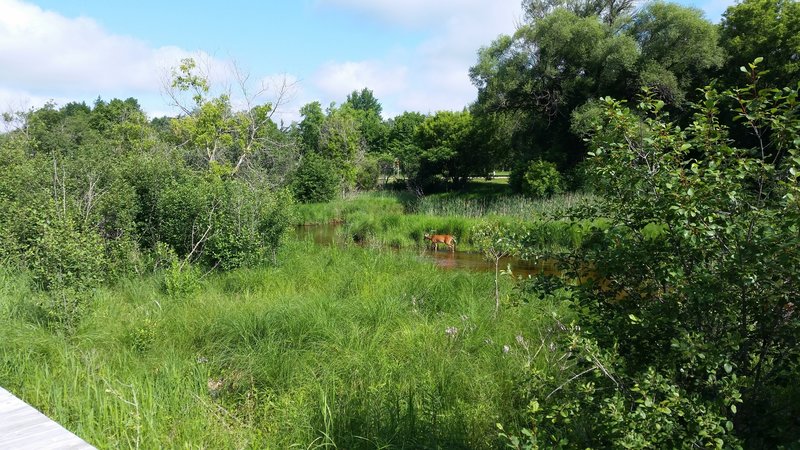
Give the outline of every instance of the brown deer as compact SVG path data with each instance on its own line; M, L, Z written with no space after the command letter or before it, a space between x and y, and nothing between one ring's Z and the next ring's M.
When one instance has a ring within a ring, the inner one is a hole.
M456 240L453 236L445 234L441 234L431 235L426 233L424 236L424 240L429 240L432 244L435 251L438 251L438 243L443 243L449 247L451 251L455 251Z

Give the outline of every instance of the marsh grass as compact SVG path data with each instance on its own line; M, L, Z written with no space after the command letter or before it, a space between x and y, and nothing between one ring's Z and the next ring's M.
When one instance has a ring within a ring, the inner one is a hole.
M25 277L1 271L0 304L0 384L99 448L333 448L497 448L496 422L502 422L507 428L521 425L528 399L517 388L519 379L534 369L547 374L546 353L536 357L515 343L520 335L532 341L550 322L548 316L561 308L554 298L506 308L498 319L493 319L490 275L438 270L412 255L358 248L319 247L294 241L281 253L277 267L244 269L205 278L199 291L180 298L164 295L158 273L148 278L123 281L95 292L91 309L71 335L56 332L21 313L31 291Z
M416 204L416 213L425 215L470 217L474 218L492 216L512 217L526 220L563 217L568 210L580 204L596 202L596 198L592 193L579 193L560 194L547 199L532 199L522 196L500 195L488 196L464 194L441 194L425 197Z
M374 215L391 214L402 214L405 210L408 203L413 200L405 193L379 191L356 194L346 198L324 203L301 204L297 206L296 219L298 225L323 224L335 221L342 221L355 212Z

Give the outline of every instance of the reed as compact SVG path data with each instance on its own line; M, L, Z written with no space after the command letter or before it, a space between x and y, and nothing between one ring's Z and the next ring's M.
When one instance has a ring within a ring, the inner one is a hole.
M496 216L511 217L528 220L563 216L568 210L580 204L596 202L596 197L592 193L578 193L560 194L547 199L532 199L522 196L499 195L495 196L477 196L458 194L440 194L425 197L416 204L416 210L418 214L445 216L477 217Z

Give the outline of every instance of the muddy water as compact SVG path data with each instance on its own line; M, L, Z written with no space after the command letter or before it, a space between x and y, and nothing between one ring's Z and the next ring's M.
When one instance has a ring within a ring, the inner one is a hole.
M443 247L440 251L416 249L402 250L409 252L414 252L424 259L430 260L443 269L466 270L479 272L494 271L494 262L489 262L479 253L475 252L459 251L451 252ZM500 267L503 271L510 266L515 276L523 276L538 274L558 275L562 274L558 269L554 260L548 260L528 261L517 258L501 258ZM333 245L337 243L337 224L325 224L323 225L307 225L297 227L296 231L298 238L311 240L320 245Z

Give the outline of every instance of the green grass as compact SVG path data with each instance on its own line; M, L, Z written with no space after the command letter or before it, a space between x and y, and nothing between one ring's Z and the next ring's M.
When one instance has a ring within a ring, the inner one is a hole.
M346 221L350 215L356 213L377 216L389 214L415 213L422 215L464 217L470 218L491 217L512 217L526 220L552 218L562 215L569 209L581 204L597 202L597 197L590 193L568 193L557 195L548 199L532 199L522 196L510 195L506 188L498 190L494 184L470 182L469 188L463 191L428 195L419 200L404 192L375 192L358 194L353 197L325 203L298 205L297 224L320 224L335 221Z
M382 192L371 192L369 193L361 193L349 198L336 200L326 203L301 204L297 206L296 221L297 225L322 224L337 221L343 221L351 214L355 212L377 215L393 213L400 214L404 212L407 204L412 201L406 193Z
M557 195L548 199L532 199L521 196L499 195L488 195L474 193L440 194L424 197L416 206L416 212L420 214L443 216L479 217L494 216L512 217L527 220L550 218L562 216L566 210L583 203L589 203L597 201L595 196L587 193L568 193Z
M357 248L319 247L291 241L281 253L278 267L246 269L207 277L197 293L179 299L163 295L159 275L125 281L97 291L77 330L66 335L36 320L31 303L38 297L23 276L0 271L0 384L99 448L458 448L498 448L495 423L502 422L508 430L519 426L528 402L518 386L533 366L547 374L549 351L537 352L520 342L536 342L552 324L547 317L561 308L555 298L506 308L493 319L492 275L438 270L408 254ZM448 335L450 326L459 330Z

